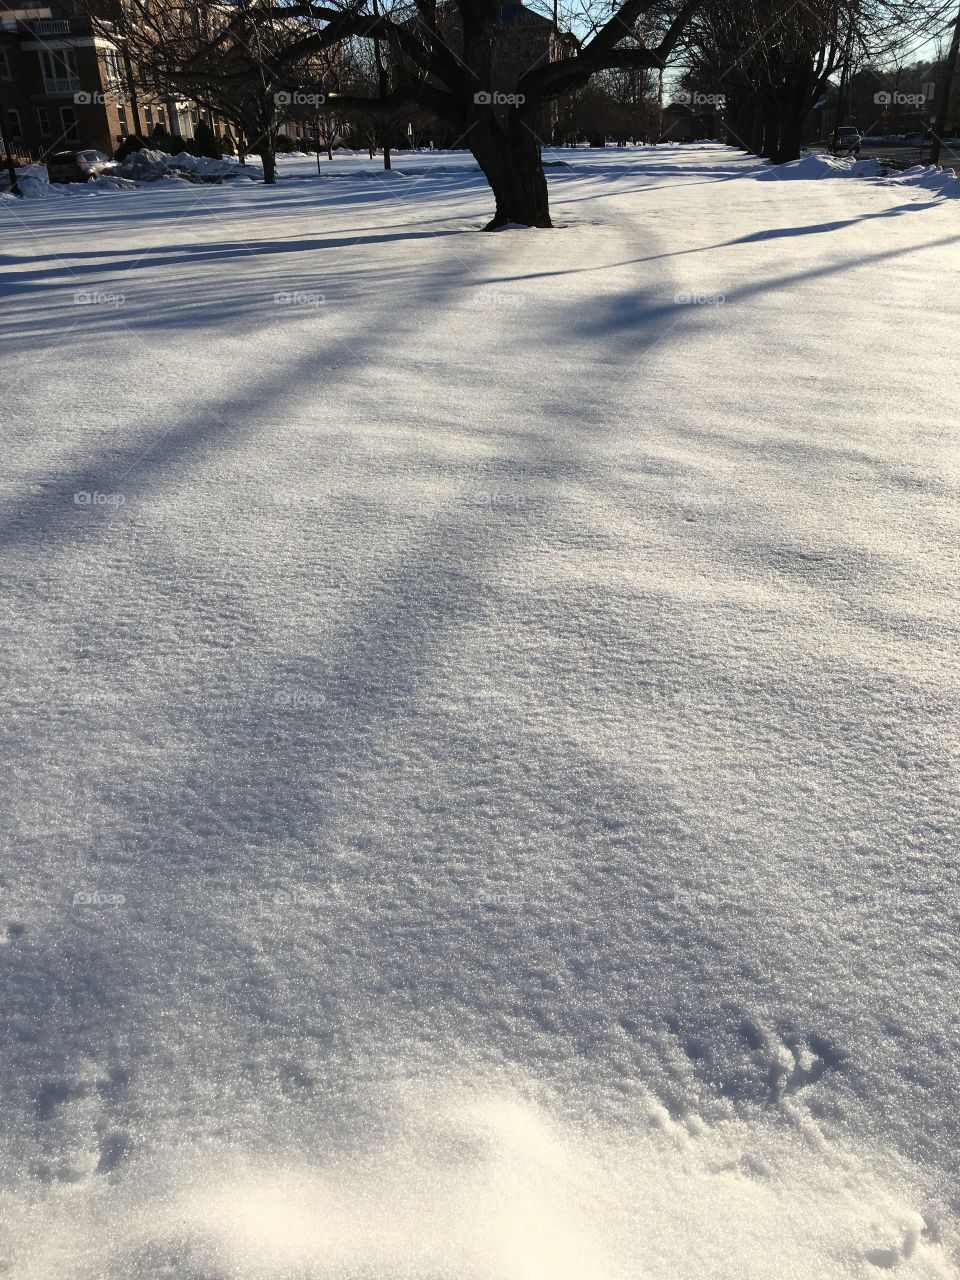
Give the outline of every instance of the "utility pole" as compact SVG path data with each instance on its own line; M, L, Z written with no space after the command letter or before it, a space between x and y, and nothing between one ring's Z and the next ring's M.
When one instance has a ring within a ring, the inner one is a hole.
M943 81L938 90L940 97L934 124L931 155L931 163L935 165L939 163L942 136L946 127L950 96L960 51L960 10L957 17L954 27L951 45L943 75Z

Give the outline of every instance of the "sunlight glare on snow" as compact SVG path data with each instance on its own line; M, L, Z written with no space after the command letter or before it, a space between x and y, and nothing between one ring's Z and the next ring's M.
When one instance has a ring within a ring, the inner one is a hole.
M449 1090L427 1096L399 1097L391 1117L392 1137L383 1144L324 1161L322 1136L316 1135L316 1161L297 1164L236 1151L174 1169L139 1167L109 1195L72 1189L63 1193L59 1229L51 1234L49 1215L36 1218L37 1234L13 1274L26 1280L115 1280L135 1274L146 1280L280 1280L285 1277L471 1277L480 1280L624 1280L629 1277L690 1278L725 1274L725 1260L737 1256L737 1276L767 1280L772 1276L840 1277L858 1265L913 1276L946 1277L952 1274L937 1241L938 1229L909 1206L910 1185L878 1172L869 1159L811 1143L808 1134L738 1121L714 1127L673 1121L651 1105L649 1126L632 1142L601 1132L575 1132L532 1103L500 1093L475 1095Z

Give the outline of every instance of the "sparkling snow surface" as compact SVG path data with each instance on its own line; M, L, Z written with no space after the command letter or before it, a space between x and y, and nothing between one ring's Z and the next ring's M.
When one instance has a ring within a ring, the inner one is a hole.
M91 192L86 199L2 203L4 784L11 803L1 880L0 1275L6 1280L756 1280L958 1273L958 864L960 203L904 180L758 180L760 165L719 147L551 153L555 231L479 235L491 198L466 156L398 157L391 175L360 157L284 162L281 184Z

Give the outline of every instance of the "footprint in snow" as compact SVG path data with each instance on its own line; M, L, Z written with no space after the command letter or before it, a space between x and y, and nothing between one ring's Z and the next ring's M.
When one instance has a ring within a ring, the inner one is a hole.
M919 1214L915 1214L905 1230L901 1244L867 1251L864 1256L867 1262L880 1269L890 1270L912 1257L923 1239L930 1238L930 1231L927 1223Z

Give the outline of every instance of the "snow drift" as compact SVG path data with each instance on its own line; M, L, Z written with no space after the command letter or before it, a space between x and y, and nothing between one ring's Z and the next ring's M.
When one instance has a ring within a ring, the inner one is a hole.
M766 168L754 176L765 181L818 180L828 178L850 178L873 179L948 197L960 197L960 181L954 170L933 165L918 165L902 171L891 170L875 158L858 160L852 157L841 157L812 153L803 156L798 160Z

